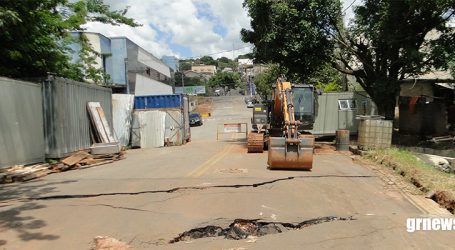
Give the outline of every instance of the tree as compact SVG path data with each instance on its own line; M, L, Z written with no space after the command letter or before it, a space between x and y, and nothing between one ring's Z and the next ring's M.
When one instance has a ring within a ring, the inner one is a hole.
M245 0L244 5L251 19L251 24L252 30L241 29L242 41L251 43L255 46L253 51L256 62L275 63L287 68L291 74L296 74L299 78L307 80L309 76L323 65L329 61L334 49L334 41L328 38L332 19L339 17L341 13L339 0L305 0L283 1L261 0Z
M176 72L174 77L175 79L175 86L179 86L180 87L184 85L185 86L205 86L206 84L206 80L203 76L199 77L190 77L184 76L183 78L184 84L182 84L182 72Z
M191 70L192 62L188 61L184 61L182 60L180 61L179 62L179 71L183 72L184 71Z
M227 63L229 63L233 61L226 57L221 57L217 59L218 62Z
M244 5L252 19L251 24L253 31L242 30L242 37L245 42L252 42L255 46L255 57L261 60L275 62L288 68L291 73L310 76L326 63L330 63L342 73L353 75L357 81L372 98L378 107L380 113L388 119L393 119L396 99L399 93L401 80L417 76L436 69L444 70L451 67L451 61L455 56L455 36L453 28L447 28L446 23L454 17L455 2L451 0L364 0L362 5L355 8L355 19L353 25L345 29L340 19L340 5L338 0L301 0L291 1L245 0ZM336 49L332 46L336 43Z
M237 68L238 65L237 62L234 61L226 57L221 57L221 58L216 59L219 70L223 70L225 68L229 68L233 69Z
M400 90L400 80L424 74L432 70L444 70L448 68L450 59L455 57L455 34L454 29L449 28L445 25L454 15L455 4L454 0L405 0L401 1L387 0L380 1L374 0L365 0L363 5L355 9L355 22L346 32L341 29L339 25L334 25L336 33L332 36L340 43L341 53L334 54L339 63L334 65L342 72L355 76L356 80L375 101L381 114L385 115L387 119L393 119L396 100Z
M238 59L254 59L254 57L253 53L248 53L246 54L240 55L236 58L236 62Z
M221 87L229 89L234 89L240 86L241 82L240 80L241 78L239 73L235 72L217 72L214 76L210 78L208 83L211 88Z
M109 6L104 4L102 0L80 0L76 1L60 0L43 0L39 1L31 0L3 0L0 9L0 43L3 47L0 51L0 75L12 77L39 77L44 76L50 71L60 76L78 79L81 72L85 72L86 66L82 64L71 64L67 45L73 41L68 33L69 31L80 30L82 25L90 21L108 23L113 25L124 24L135 26L139 25L133 19L125 17L127 9L116 11L109 10Z
M209 65L213 65L218 66L218 65L217 61L210 56L205 56L201 57L198 61L202 64Z
M256 75L254 79L254 83L256 87L256 92L260 95L263 100L267 100L270 98L272 91L272 84L275 83L280 76L286 73L286 71L284 68L280 68L278 65L274 64L268 66L268 69L263 72Z
M76 62L78 74L72 78L79 81L90 80L94 82L92 83L98 84L102 84L107 82L111 77L105 72L104 68L100 67L97 63L97 59L103 57L100 53L94 50L88 39L84 33L82 33L74 40L80 44L81 48L79 52L79 60Z
M338 71L332 67L330 63L327 63L318 70L311 75L308 80L308 83L313 85L324 92L337 92L343 90L343 74Z

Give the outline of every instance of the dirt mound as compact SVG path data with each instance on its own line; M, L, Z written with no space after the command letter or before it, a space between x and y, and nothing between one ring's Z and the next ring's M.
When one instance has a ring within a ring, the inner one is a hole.
M94 238L95 246L92 250L124 250L133 249L131 246L126 243L110 237L104 236L98 236Z

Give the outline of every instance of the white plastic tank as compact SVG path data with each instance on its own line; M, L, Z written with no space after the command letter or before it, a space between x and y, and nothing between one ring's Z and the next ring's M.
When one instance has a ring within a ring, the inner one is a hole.
M384 120L384 118L380 116L359 116L358 119L360 120L358 130L358 145L360 149L365 150L376 148L389 148L391 145L392 139L393 125L393 121L389 120Z

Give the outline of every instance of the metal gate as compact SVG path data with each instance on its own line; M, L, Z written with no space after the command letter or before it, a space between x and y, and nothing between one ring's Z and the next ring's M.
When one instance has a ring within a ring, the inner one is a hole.
M185 95L183 98L183 108L184 134L184 141L183 143L189 142L191 139L191 134L189 122L189 100L188 96Z
M163 110L164 109L160 110L166 112L165 131L165 145L171 146L172 145L180 145L184 144L185 138L185 121L181 110L173 110L169 109Z

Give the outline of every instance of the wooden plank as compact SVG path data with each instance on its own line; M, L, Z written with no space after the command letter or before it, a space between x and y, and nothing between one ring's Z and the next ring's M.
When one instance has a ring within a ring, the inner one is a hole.
M79 169L84 169L93 167L102 165L112 163L115 161L113 160L105 160L107 161L103 161L98 163L93 164L80 167Z
M88 102L87 105L88 110L92 121L97 133L101 139L101 142L107 143L109 140L108 136L105 131L103 123L97 109L99 107L101 107L99 102Z
M65 165L72 166L78 163L89 156L91 155L84 151L79 151L68 157L62 160L61 162L65 164Z
M101 134L99 134L98 129L96 125L97 124L96 119L96 118L93 113L92 106L97 104L89 103L91 102L87 103L87 111L89 115L90 125L90 131L92 136L93 134L93 138L92 138L94 142L100 142L102 141Z
M57 164L59 165L55 165L53 168L53 171L56 172L61 172L69 170L69 169L73 167L63 164Z
M105 116L105 114L103 109L100 105L100 107L96 107L96 109L100 118L101 121L106 135L108 139L108 142L116 142L113 136L109 125Z
M20 178L20 181L26 181L34 179L43 177L48 175L52 173L54 173L50 170L44 170L46 171L41 171L31 174L24 176Z
M84 165L89 165L97 163L104 161L104 159L99 159L87 158L83 160L79 163L81 164Z

